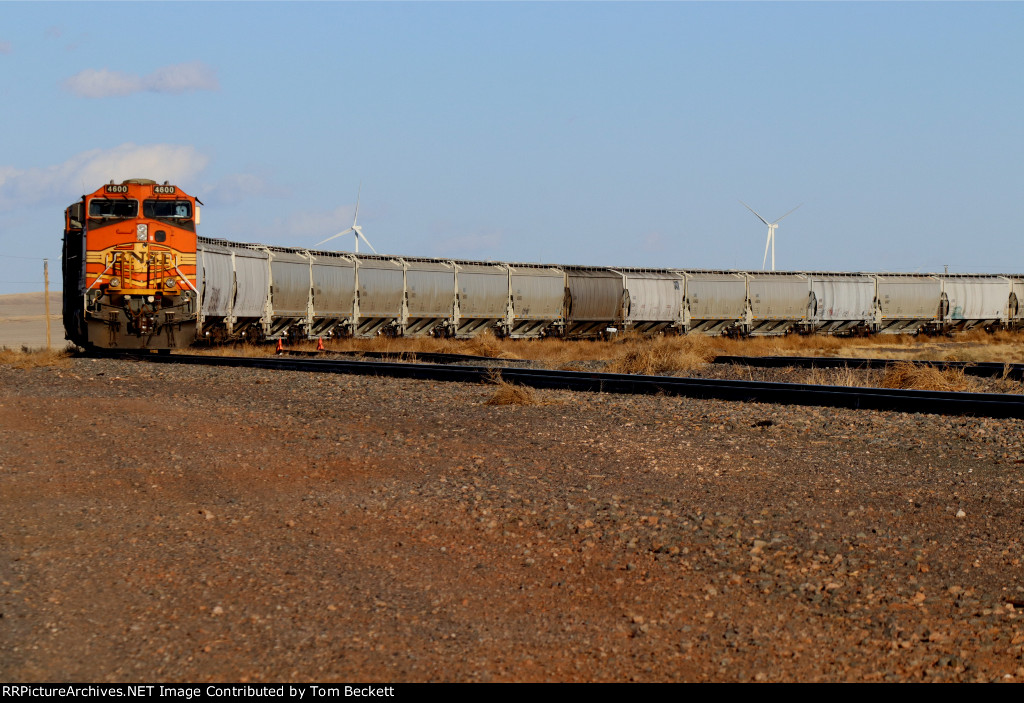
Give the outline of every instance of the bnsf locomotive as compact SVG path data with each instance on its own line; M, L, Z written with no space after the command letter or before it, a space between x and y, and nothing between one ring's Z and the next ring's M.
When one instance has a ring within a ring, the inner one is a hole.
M67 339L84 348L163 349L189 346L195 339L199 297L196 284L197 225L199 221L199 201L172 185L145 179L129 179L119 184L111 182L66 208L63 251L63 314Z

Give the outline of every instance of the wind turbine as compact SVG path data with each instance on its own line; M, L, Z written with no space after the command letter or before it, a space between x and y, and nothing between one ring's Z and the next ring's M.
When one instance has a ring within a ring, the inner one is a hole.
M741 200L740 202L768 227L768 233L766 243L765 251L762 266L763 271L767 259L769 244L771 248L771 270L775 271L775 232L780 221L800 207L802 203L786 213L774 221L770 223L752 208Z
M362 228L357 223L358 212L361 195L361 183L360 183L356 206L352 226L343 231L331 236L315 245L319 246L338 237L345 235L349 233L354 233L355 239L355 245L354 252L358 254L359 248L359 240L361 237L374 254L377 254L376 250L362 232Z

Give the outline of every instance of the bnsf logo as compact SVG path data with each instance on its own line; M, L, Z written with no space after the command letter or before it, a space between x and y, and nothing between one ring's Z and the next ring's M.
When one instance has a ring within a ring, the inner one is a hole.
M105 192L110 193L128 193L128 185L107 185L105 188Z
M173 194L177 191L174 186L162 186L158 185L153 187L153 192L156 194Z

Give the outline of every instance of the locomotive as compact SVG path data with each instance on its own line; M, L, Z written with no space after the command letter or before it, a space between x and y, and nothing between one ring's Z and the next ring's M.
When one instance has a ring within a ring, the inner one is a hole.
M166 352L202 341L298 339L372 335L472 337L485 332L516 339L558 335L572 338L603 337L629 330L646 334L781 335L793 332L828 334L909 334L1024 327L1024 275L708 271L691 269L598 267L388 256L240 243L197 236L200 201L173 185L139 178L106 185L66 209L63 260L64 319L67 338L80 347Z
M199 297L196 281L196 251L200 201L171 184L145 179L131 179L118 183L110 182L65 209L63 252L63 316L67 339L84 348L151 349L163 350L190 345L195 339Z

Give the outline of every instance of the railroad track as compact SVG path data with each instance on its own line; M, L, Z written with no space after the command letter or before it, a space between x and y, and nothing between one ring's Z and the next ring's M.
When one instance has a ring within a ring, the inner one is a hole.
M903 360L887 359L811 357L769 356L760 357L744 356L718 356L713 359L711 363L742 365L753 367L772 368L788 367L813 368L883 369L898 363L908 363L918 366L930 366L942 370L961 370L967 375L983 377L1004 377L1015 380L1024 380L1024 364L979 362Z
M918 366L931 366L940 370L961 370L968 375L980 377L1004 377L1014 380L1024 380L1024 364L980 362L903 360L864 358L773 356L747 356L723 355L712 358L711 363L739 365L766 368L796 367L801 368L883 369L898 363L908 363ZM282 354L292 356L321 357L327 355L338 355L394 361L419 361L442 364L501 361L511 363L531 363L530 359L512 359L466 354L419 352L325 351L310 351L286 350Z
M798 384L567 371L524 368L502 368L499 373L504 381L525 386L579 391L632 394L660 394L699 398L782 404L897 411L950 415L967 415L1002 418L1024 418L1024 395L860 388ZM495 373L494 367L306 358L291 356L255 357L230 357L174 354L130 356L154 363L186 364L399 377L427 380L478 383L491 381Z
M330 350L320 351L285 350L277 353L282 356L295 356L316 358L334 355L392 361L420 361L439 364L450 364L476 361L481 362L492 362L497 361L513 363L533 363L528 359L512 359L497 357L450 353L401 351L391 352L367 351L334 351Z

